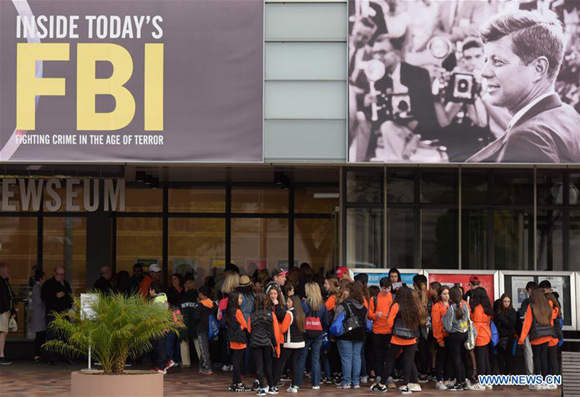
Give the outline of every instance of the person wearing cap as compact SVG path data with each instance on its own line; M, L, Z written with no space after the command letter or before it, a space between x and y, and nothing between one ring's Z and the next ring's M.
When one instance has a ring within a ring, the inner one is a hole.
M550 281L546 280L544 280L540 282L538 286L539 288L543 289L544 293L544 294L551 293L552 291L552 289Z
M149 288L152 282L160 280L161 276L161 267L156 263L154 263L149 266L147 275L145 275L139 287L139 294L146 298L149 294Z
M242 294L242 305L241 303L240 308L247 322L254 308L254 303L255 295L252 283L250 279L247 275L240 276L239 284L236 290Z
M280 291L282 291L284 286L286 282L286 278L288 271L281 268L277 268L272 271L272 280L266 285L265 292L267 294L269 294L269 291L272 286L276 285ZM285 298L282 292L279 292L282 294L281 299L283 301L285 301Z
M480 281L477 275L472 275L469 280L469 282L470 290L466 292L463 298L463 299L469 303L471 299L473 292L471 292L475 289L480 287Z
M335 272L335 275L338 280L339 280L343 278L344 276L349 277L348 270L347 268L343 266L338 266Z

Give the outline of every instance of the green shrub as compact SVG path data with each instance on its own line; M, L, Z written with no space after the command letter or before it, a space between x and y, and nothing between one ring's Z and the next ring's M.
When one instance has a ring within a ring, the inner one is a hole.
M87 319L81 311L80 297L74 297L73 311L63 313L54 313L55 317L49 328L58 335L59 339L50 340L43 345L45 349L54 351L67 356L76 357L86 355L90 344L92 357L102 365L104 373L123 373L125 363L128 357L137 358L153 349L151 341L160 338L172 330L177 331L185 326L180 322L175 322L172 312L165 305L155 304L138 295L126 297L121 294L110 294L96 293L99 299L89 307L95 312L95 319Z

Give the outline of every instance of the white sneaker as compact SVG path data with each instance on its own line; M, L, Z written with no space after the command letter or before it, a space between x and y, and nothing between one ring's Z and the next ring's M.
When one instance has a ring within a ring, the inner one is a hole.
M486 389L487 388L483 385L479 383L474 383L476 384L469 385L468 388L469 390L478 391L485 391Z
M288 393L296 393L298 392L298 388L294 386L290 386L287 390Z
M493 390L493 386L491 385L487 385L486 388L488 391L492 391Z
M436 384L436 390L447 390L447 386L445 386L445 385L442 381L438 381Z
M223 372L227 372L229 368L229 366L227 365L222 365L221 369Z
M456 382L456 379L451 380L447 381L447 385L448 387L452 387L455 386Z
M542 389L540 385L529 385L529 389L533 391L537 391L542 390Z
M417 383L409 383L408 386L409 386L409 390L413 392L420 392L422 390L421 386Z
M313 386L312 389L315 390L320 390L320 386Z
M368 376L361 376L360 378L360 382L364 384L368 383Z

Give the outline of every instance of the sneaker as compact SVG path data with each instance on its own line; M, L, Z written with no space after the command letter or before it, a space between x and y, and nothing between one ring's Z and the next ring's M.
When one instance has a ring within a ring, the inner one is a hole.
M298 392L298 388L295 386L290 386L287 390L288 393L296 393Z
M267 394L276 395L274 394L279 394L279 391L277 387L275 386L270 386L266 391Z
M388 389L386 385L384 385L380 386L377 382L377 384L373 384L370 388L371 392L387 392Z
M357 385L353 385L352 388L355 389L360 389L361 388L360 384L355 384Z
M258 381L256 380L255 380L251 388L251 391L255 391L259 390L260 386Z
M448 381L447 380L446 384L449 388L450 385L451 387L455 385L456 383L456 379L453 379Z
M411 394L412 392L409 387L410 386L404 385L399 388L402 394Z
M493 386L491 385L487 385L486 388L488 391L492 391L493 390ZM555 385L552 386L556 386L557 389L557 386Z
M413 392L418 392L422 391L422 390L421 386L417 383L409 383L408 385L409 389Z
M351 385L349 384L341 384L336 387L339 389L350 389L351 387Z
M361 376L360 378L360 382L364 384L367 384L368 382L368 376Z
M291 379L288 375L284 374L283 374L280 379L282 381L287 382L285 381L290 381Z
M312 389L315 390L320 390L320 386L312 386Z
M251 391L251 389L243 385L232 385L229 387L229 391L236 392L244 392Z
M438 381L435 386L436 390L447 390L447 386L441 381Z
M469 386L468 387L469 390L480 391L485 391L486 389L487 388L483 385L479 383L477 383Z
M176 366L176 364L173 360L169 360L166 365L165 368L165 370L167 370L175 366Z
M449 385L448 390L453 391L460 391L464 390L464 384L454 384L456 385L450 386Z
M387 387L390 389L396 389L396 385L392 380L388 382L387 383Z
M429 381L432 382L436 382L438 381L436 376L432 375L429 375Z
M261 388L257 391L256 395L259 396L266 396L266 390L262 388Z
M539 385L529 385L529 389L532 391L537 391L541 390L541 386Z
M154 371L162 374L166 374L168 372L163 368L156 367L151 371Z
M376 376L372 375L369 375L368 380L368 382L373 383L376 381Z
M8 360L4 357L0 358L0 365L11 365L12 363L12 362Z
M221 369L223 372L227 372L229 367L230 366L224 365L223 366L222 364Z
M207 371L202 371L202 375L207 375L205 376L214 375L214 372L210 370L205 370Z
M428 382L429 379L427 375L419 375L418 380L419 383L424 383Z

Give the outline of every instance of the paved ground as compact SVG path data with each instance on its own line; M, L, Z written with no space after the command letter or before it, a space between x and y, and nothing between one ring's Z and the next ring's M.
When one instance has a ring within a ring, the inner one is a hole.
M31 396L70 396L70 372L82 369L82 365L72 365L64 364L56 366L49 366L45 364L36 365L26 361L18 361L11 365L0 367L0 396L18 397ZM201 376L192 368L177 368L171 370L165 377L165 396L227 396L232 397L233 393L227 392L227 388L231 382L231 373L223 373L217 369L215 376ZM560 391L551 391L531 392L525 387L497 387L491 392L478 392L474 391L454 392L436 391L433 383L422 384L423 390L419 396L446 396L450 394L455 396L498 395L503 397L542 396L549 396L556 397L560 395ZM334 386L329 385L321 387L319 391L312 390L307 378L303 389L299 389L299 394L309 396L328 396L346 393L347 395L366 396L372 395L376 397L383 394L377 393L371 393L368 387L357 390L339 390ZM391 390L385 395L398 396L402 394L397 390ZM254 396L254 393L239 393L243 396ZM280 395L289 395L282 387ZM245 382L249 385L254 379L250 379Z

